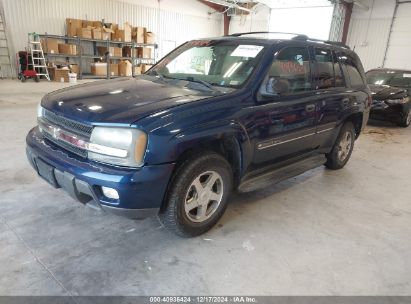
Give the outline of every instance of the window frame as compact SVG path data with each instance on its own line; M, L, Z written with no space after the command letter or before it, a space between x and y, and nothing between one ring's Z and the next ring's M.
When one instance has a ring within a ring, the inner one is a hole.
M257 101L264 101L276 99L287 98L294 96L300 96L306 94L312 94L315 90L313 82L313 61L311 49L311 46L307 45L285 45L280 48L274 51L272 59L268 65L267 70L264 76L262 81L259 86L257 96ZM280 96L272 95L274 96L265 96L262 94L263 90L262 89L266 84L268 80L269 76L270 69L273 63L284 50L289 48L297 48L306 49L308 55L309 69L309 77L311 88L309 91L293 92L292 93Z
M340 65L343 70L344 78L346 83L346 87L352 88L353 89L360 90L368 86L368 84L365 76L358 68L358 60L348 52L339 51L341 52L336 53L337 59L340 63ZM341 56L345 56L354 64L353 66L357 71L362 81L362 85L361 86L357 85L353 85L352 82L351 77L348 70L348 65L340 60L339 57Z
M316 92L327 91L334 89L340 88L342 87L336 87L335 66L335 64L333 56L334 54L333 50L330 48L319 46L313 46L313 62L315 69L315 87L314 89ZM317 85L319 81L319 73L316 56L316 50L322 50L330 52L332 62L333 78L333 86L332 86L328 88L318 88L317 90Z
M335 88L337 89L340 88L347 88L347 81L346 76L344 72L343 65L338 59L338 55L336 50L332 50L332 56L334 63L334 75L335 73L335 64L337 64L339 66L340 72L342 76L343 81L343 85L337 87L335 84Z

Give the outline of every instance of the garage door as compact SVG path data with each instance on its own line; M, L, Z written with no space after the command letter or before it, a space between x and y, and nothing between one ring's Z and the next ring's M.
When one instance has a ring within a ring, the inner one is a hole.
M388 47L386 60L384 66L390 68L411 69L411 3L403 3L399 5L393 24L391 36Z

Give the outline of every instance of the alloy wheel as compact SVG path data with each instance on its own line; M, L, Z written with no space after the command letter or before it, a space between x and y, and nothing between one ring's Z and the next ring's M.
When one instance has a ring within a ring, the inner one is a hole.
M211 217L217 210L222 200L224 190L222 177L216 171L208 171L199 175L191 184L188 190L185 198L184 207L186 215L192 222L200 223L205 221Z
M352 145L352 136L351 132L347 131L348 132L345 132L341 139L339 143L338 150L338 157L341 162L344 162L349 155Z

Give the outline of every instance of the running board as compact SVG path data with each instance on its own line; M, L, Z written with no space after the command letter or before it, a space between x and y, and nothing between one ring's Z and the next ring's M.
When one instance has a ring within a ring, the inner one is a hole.
M267 187L282 181L301 174L311 169L324 165L326 161L325 155L321 154L309 157L288 165L267 170L257 175L250 173L248 178L247 175L238 188L238 192L248 192Z

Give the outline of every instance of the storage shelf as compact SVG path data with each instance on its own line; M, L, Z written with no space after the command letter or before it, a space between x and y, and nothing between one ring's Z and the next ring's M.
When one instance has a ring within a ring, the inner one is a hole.
M82 77L84 79L107 79L107 76L99 76L91 74L83 74ZM112 76L109 78L113 78L117 76Z
M115 78L120 76L98 76L86 73L83 73L83 59L104 59L110 67L111 60L129 60L132 64L132 76L135 76L135 65L144 64L152 65L156 63L155 58L143 58L132 56L101 56L97 55L97 45L101 46L101 44L107 47L118 45L120 47L131 47L132 54L134 54L136 48L141 47L150 47L154 48L154 57L157 57L156 54L158 48L158 44L152 44L129 42L96 39L92 39L77 37L73 37L54 35L50 35L46 33L38 36L45 39L52 39L64 41L67 43L75 44L81 53L82 47L82 43L92 43L95 54L81 54L74 55L62 54L44 53L46 59L55 57L56 58L72 58L78 60L79 68L79 78L82 79L96 78L94 79Z
M45 56L54 57L70 57L75 58L80 56L78 55L72 55L64 54L48 53L44 53Z

